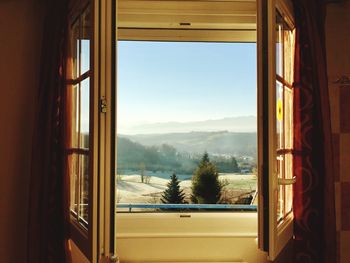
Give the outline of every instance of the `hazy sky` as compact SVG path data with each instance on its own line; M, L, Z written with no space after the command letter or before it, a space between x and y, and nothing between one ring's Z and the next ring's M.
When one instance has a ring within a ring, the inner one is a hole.
M212 43L168 42L118 41L118 56L117 75L118 83L117 87L118 127L122 130L127 127L147 123L176 121L181 122L206 120L237 116L256 115L257 108L256 101L256 43Z

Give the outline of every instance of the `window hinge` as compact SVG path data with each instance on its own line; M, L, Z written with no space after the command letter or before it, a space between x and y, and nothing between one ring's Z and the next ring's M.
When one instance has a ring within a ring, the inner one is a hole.
M113 263L120 263L118 256L113 254L113 255L110 256L110 262Z
M108 256L102 255L99 261L99 263L120 263L118 256L110 254L112 255Z
M102 113L106 113L107 111L107 100L105 98L101 98L103 99L100 99L100 112Z

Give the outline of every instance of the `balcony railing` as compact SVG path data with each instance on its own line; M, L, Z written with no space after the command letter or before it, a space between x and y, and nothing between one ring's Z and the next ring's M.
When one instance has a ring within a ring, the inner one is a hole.
M243 211L252 212L257 212L257 205L248 205L226 204L133 204L119 203L115 206L119 209L120 208L128 209L129 212L132 212L132 209L156 209L164 211L172 211L170 210L176 211L181 210L186 211L190 210L191 212L196 211L228 211L239 212Z

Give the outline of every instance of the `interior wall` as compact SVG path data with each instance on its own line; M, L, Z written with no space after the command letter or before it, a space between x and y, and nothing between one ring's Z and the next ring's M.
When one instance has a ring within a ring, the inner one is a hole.
M42 21L43 17L41 5L34 0L6 0L0 2L0 101L0 191L1 195L0 202L0 253L2 262L22 262L26 254L26 224L28 208L27 204L30 168L31 150L31 141L34 124L34 113L38 82ZM338 262L343 263L350 262L350 198L350 106L350 86L339 85L332 83L342 75L350 76L350 1L340 4L329 4L327 8L326 35L330 99L331 105L331 118L336 166L334 172L336 176L336 200L338 247Z
M26 250L26 239L28 203L28 194L31 152L31 141L33 132L35 101L38 88L38 82L42 21L42 5L36 0L6 0L0 2L0 120L0 218L0 248L1 262L15 263L20 262L25 262Z
M350 263L350 162L350 85L345 85L333 83L342 76L350 77L350 2L349 0L339 4L328 4L327 8L326 31L327 58L328 68L329 89L331 109L331 119L333 138L335 164L334 171L336 179L335 187L336 207L337 237L337 263Z

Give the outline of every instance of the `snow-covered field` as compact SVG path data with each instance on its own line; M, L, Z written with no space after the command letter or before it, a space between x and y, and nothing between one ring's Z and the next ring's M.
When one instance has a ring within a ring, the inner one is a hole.
M152 176L150 176L146 179L149 179L148 183L141 183L141 175L136 174L132 175L120 175L117 179L117 203L148 203L152 204L157 203L161 203L160 199L163 192L167 187L168 179ZM243 194L256 190L257 177L253 174L219 174L219 180L223 182L225 186L224 189L225 196L233 200ZM189 201L191 194L191 180L185 180L180 182L180 186L186 194L186 197Z

